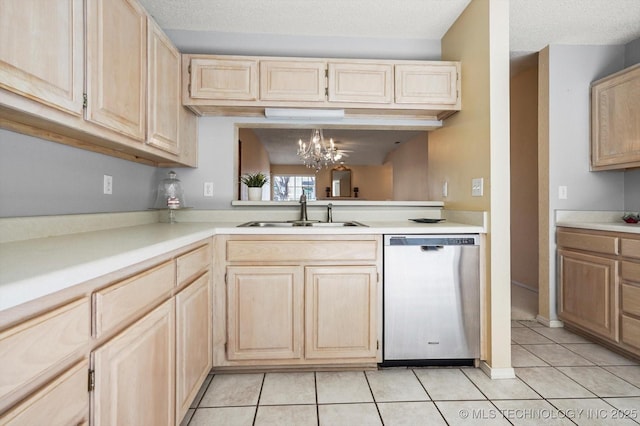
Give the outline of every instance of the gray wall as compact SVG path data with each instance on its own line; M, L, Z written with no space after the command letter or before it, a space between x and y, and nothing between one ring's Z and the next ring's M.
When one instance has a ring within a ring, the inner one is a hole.
M640 169L633 170L625 171L625 210L632 212L640 212ZM640 38L639 38L625 45L625 67L627 67L640 63Z
M28 216L129 211L145 210L153 205L155 185L155 168L68 146L0 129L0 217ZM106 174L113 176L113 195L103 195L103 176Z

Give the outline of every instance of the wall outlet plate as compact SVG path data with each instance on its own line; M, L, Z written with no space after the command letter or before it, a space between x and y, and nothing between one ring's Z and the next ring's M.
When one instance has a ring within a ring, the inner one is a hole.
M112 194L113 188L113 180L112 176L108 175L104 175L103 178L103 194L107 194L108 195Z
M472 196L483 196L483 178L473 178L472 181Z
M203 196L206 197L213 197L213 191L214 193L213 186L213 182L204 182L203 189Z

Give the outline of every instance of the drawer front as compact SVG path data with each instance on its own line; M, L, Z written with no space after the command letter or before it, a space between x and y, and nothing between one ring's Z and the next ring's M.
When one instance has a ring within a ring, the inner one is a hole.
M627 315L621 315L621 341L625 344L632 346L636 348L640 348L640 320L626 316Z
M594 252L613 255L617 255L619 251L618 248L618 237L602 235L598 235L578 233L574 232L558 231L557 234L557 247L571 248Z
M0 359L4 367L0 376L0 398L8 394L50 370L89 342L90 336L90 307L88 298L83 298L4 331L0 333Z
M621 253L623 256L638 259L640 259L640 240L635 240L623 238L621 240Z
M377 241L370 240L368 241L227 241L227 261L232 262L241 261L264 262L299 261L377 261Z
M635 315L640 316L640 287L626 284L622 284L621 289L622 289L621 296L621 306L623 312Z
M94 312L94 335L99 338L103 333L110 331L119 326L131 321L136 317L153 308L156 303L162 300L163 296L169 293L174 286L176 273L174 262L170 261L153 268L124 281L118 283L97 292L93 294Z
M195 278L208 269L212 262L211 246L208 244L178 257L176 262L177 274L177 285L180 286Z
M630 281L640 282L640 263L631 262L625 261L621 261L621 275L623 280Z
M28 399L0 418L0 425L41 425L60 426L84 424L88 421L89 407L89 395L87 388L88 361L84 360L73 367Z

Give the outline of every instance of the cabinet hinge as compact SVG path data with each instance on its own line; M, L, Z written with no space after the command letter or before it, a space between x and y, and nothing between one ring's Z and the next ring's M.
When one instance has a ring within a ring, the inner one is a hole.
M224 280L225 284L228 284L228 280L227 282L228 277L227 273L225 273Z
M83 103L82 107L85 108L87 108L87 95L85 92L83 95Z
M188 91L190 95L191 93L191 83L189 83L188 86Z
M188 73L191 74L191 64L189 64L188 67Z
M90 392L94 390L95 388L95 370L91 369L89 370L88 371L88 391Z
M326 86L325 91L325 97L328 97L328 89Z

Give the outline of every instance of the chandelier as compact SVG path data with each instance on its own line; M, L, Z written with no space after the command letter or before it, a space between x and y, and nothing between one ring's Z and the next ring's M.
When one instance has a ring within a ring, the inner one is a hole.
M322 129L313 129L311 132L311 136L308 144L304 142L300 139L297 154L303 161L304 165L310 168L315 169L316 173L322 168L334 163L342 158L342 154L336 149L333 139L330 137L329 146L326 145L324 139Z

